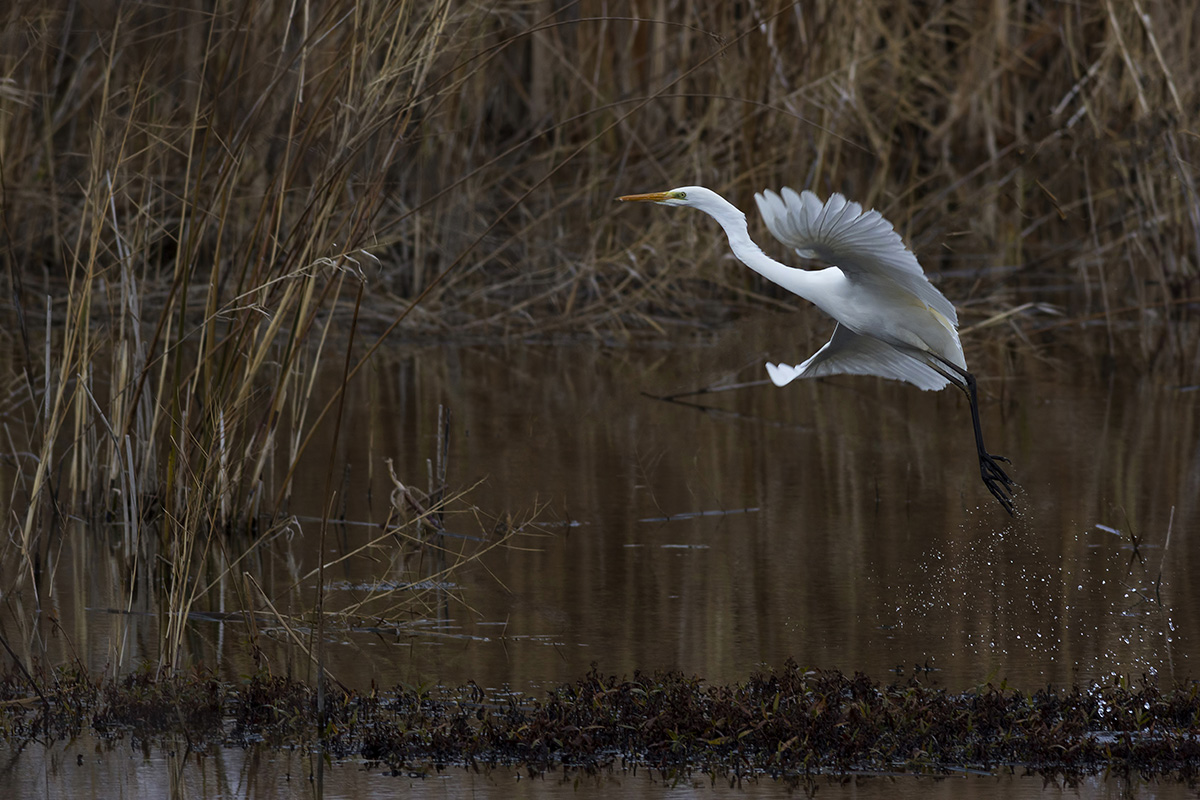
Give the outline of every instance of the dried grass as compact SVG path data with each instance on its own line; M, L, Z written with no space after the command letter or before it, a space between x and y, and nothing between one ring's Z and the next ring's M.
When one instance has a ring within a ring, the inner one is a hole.
M844 192L892 217L959 302L1003 307L1033 300L1054 302L1077 314L1135 306L1151 321L1191 313L1179 300L1196 296L1200 214L1192 168L1198 102L1193 50L1200 13L1182 1L1119 3L1106 1L1047 7L1030 2L918 4L760 3L680 11L667 4L618 16L603 2L578 2L548 15L527 4L309 3L284 11L258 2L222 6L212 13L143 5L15 4L7 19L3 115L6 260L27 318L45 293L60 299L104 274L109 313L121 263L138 279L148 323L165 304L178 339L217 336L204 321L253 309L272 313L281 294L316 271L352 266L348 255L366 249L380 260L355 257L372 287L367 319L386 327L425 291L420 312L405 317L405 333L446 335L652 329L683 321L720 319L777 294L730 261L713 226L612 207L613 195L702 181L746 205L753 190L785 184ZM161 351L166 333L149 339Z

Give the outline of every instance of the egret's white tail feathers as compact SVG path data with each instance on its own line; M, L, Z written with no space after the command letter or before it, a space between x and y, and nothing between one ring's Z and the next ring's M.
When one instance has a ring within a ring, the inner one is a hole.
M804 363L795 366L769 363L765 366L772 381L777 386L783 386L798 378L808 378L839 374L872 375L910 383L924 390L943 389L950 381L918 357L898 350L872 337L858 335L839 324L828 342Z
M794 366L767 362L766 367L769 377L776 387L783 387L803 374L803 370L801 366Z

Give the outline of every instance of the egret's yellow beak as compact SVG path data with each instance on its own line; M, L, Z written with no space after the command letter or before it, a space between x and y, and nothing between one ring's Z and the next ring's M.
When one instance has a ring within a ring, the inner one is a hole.
M653 192L655 193L637 194L622 196L616 199L623 202L662 202L669 199L673 196L671 192Z

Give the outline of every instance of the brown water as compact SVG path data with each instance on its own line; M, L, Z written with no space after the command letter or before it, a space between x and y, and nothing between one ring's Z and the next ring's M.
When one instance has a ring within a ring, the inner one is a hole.
M652 348L522 344L430 347L396 351L379 359L351 399L351 420L336 452L320 449L319 465L297 477L297 514L316 515L329 457L348 477L341 487L350 524L333 529L325 554L331 560L374 538L388 511L385 458L392 458L403 481L424 487L440 403L450 409L449 478L483 513L537 520L506 547L450 577L445 595L419 614L389 612L330 638L326 657L332 674L349 686L466 682L531 691L580 676L595 662L607 674L672 668L722 683L792 658L804 665L863 672L887 682L920 669L923 680L959 690L990 680L1028 688L1121 675L1157 675L1165 683L1198 675L1200 583L1192 579L1200 552L1200 436L1196 387L1179 375L1139 374L1115 367L1083 337L1009 353L983 349L986 333L968 339L968 358L979 375L988 447L1011 458L1019 489L1015 520L1006 515L978 480L966 401L954 391L927 393L896 383L850 376L777 388L763 385L689 398L704 409L649 398L725 381L760 381L763 359L803 359L827 327L817 316L771 317L711 337ZM66 536L41 590L63 627L59 632L25 595L2 613L24 612L35 623L4 623L22 632L24 653L53 663L76 652L98 674L158 657L155 592L130 590L104 535ZM260 545L248 563L283 613L307 612L315 587L317 524L302 519L298 530ZM391 561L386 543L371 556L337 564L325 575L332 606L342 606L381 580L406 581L430 565ZM189 654L232 679L253 669L242 622L194 620ZM1016 795L1041 791L1041 780L992 779L867 783L851 790L870 797L914 785L918 794ZM422 790L452 795L509 792L511 778L452 775L419 783ZM265 652L275 671L309 669L278 631L264 624ZM400 783L345 768L346 797L396 790ZM87 774L165 773L161 754L133 765L96 767ZM447 529L465 538L482 535L475 515L448 517ZM239 609L232 580L225 579L209 612ZM55 787L75 766L71 751L58 755L71 765L33 768ZM629 793L662 791L655 781L613 777ZM276 772L293 771L287 756L263 756ZM1141 787L1137 796L1175 796L1175 788ZM538 794L565 790L550 778L536 783ZM1096 796L1121 793L1120 786L1099 783Z
M173 751L154 747L143 751L123 743L114 748L87 738L72 743L34 749L17 760L4 776L9 786L20 787L19 797L183 797L263 799L287 797L357 798L537 798L541 799L611 797L645 798L834 797L861 800L926 797L935 800L966 797L977 800L1060 797L1165 800L1195 797L1195 791L1177 783L1143 782L1135 778L1089 778L1068 786L1031 775L1005 772L997 776L961 775L937 779L896 776L861 776L842 779L818 778L811 786L794 788L768 778L732 786L722 780L714 784L704 775L675 783L647 770L618 770L597 776L555 772L537 778L504 769L479 774L458 768L424 775L393 776L347 764L321 765L318 757L300 752L221 749L207 755L187 754L183 746Z

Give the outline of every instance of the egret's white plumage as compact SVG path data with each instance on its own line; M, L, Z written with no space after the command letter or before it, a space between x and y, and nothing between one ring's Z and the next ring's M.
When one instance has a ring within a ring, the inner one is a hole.
M724 229L734 254L746 265L773 282L813 303L838 322L829 341L800 365L766 364L771 381L780 387L798 378L838 374L874 375L907 382L926 390L940 389L951 383L964 391L970 401L981 474L986 486L1010 514L1012 482L996 462L1002 458L988 454L982 442L974 377L968 372L957 330L958 318L954 306L929 282L917 260L885 217L835 193L824 204L811 192L785 188L778 194L769 190L754 195L769 232L803 258L819 259L832 265L824 269L808 270L789 267L768 257L749 237L745 215L721 196L704 187L690 186L669 191L620 197L624 201L644 201L697 208L714 218Z

